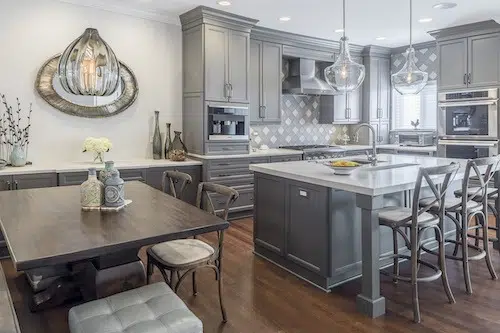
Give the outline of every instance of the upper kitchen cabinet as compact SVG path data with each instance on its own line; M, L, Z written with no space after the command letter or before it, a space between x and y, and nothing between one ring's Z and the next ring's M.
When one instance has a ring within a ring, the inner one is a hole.
M437 39L439 68L438 73L438 89L443 90L496 86L500 84L500 25L493 21L487 21L440 30L430 34Z
M370 96L367 102L368 109L367 110L368 119L366 120L372 121L376 120L387 121L389 120L390 106L390 58L370 57L366 65L365 92Z
M282 45L274 43L260 41L251 39L250 51L250 119L253 124L272 123L281 123L281 100L282 88L281 84L282 52Z
M250 37L250 31L257 21L203 6L200 6L180 16L183 32L183 50L184 94L204 93L204 101L244 103L249 103Z

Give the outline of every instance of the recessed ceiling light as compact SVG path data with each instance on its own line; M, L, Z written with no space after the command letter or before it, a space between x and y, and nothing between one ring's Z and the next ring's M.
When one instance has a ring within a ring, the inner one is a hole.
M457 6L457 4L452 2L440 2L442 3L438 3L433 6L434 9L449 9L453 8Z
M386 38L387 37L379 36L381 37L376 37L376 40L385 40Z
M221 6L230 6L231 4L231 2L226 0L219 0L221 1L217 1L217 4Z
M278 19L282 22L287 22L291 20L291 18L286 16L282 17L281 17Z
M340 33L344 32L344 29L336 29L335 31L336 33Z
M421 18L423 19L419 19L418 22L421 23L427 23L432 21L434 19L430 18Z

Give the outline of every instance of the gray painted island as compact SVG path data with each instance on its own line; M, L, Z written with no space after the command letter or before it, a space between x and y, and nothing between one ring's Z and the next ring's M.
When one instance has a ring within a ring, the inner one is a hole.
M379 260L380 256L393 252L392 230L379 227L377 210L387 206L409 206L419 167L439 166L457 162L462 165L448 194L453 196L453 189L458 187L462 180L466 161L422 156L378 155L380 163L376 166L363 165L348 176L335 175L329 167L320 163L306 161L250 165L255 177L254 242L254 253L282 267L322 289L327 290L345 282L362 276L362 291L357 298L357 310L372 317L377 317L385 313L385 299L380 293L380 268L392 263ZM444 227L447 235L454 234L454 227L449 222ZM401 252L407 250L400 238L398 244ZM348 159L361 159L366 157L359 156ZM434 234L429 234L427 238L433 238ZM436 184L442 180L436 179Z

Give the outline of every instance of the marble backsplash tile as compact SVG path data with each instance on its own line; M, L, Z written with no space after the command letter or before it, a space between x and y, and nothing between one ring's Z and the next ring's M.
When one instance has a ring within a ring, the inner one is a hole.
M281 103L282 120L281 124L252 125L250 130L252 142L252 147L257 148L264 144L273 147L292 145L331 144L338 144L343 143L342 138L346 135L350 137L350 126L343 125L319 124L319 110L320 96L283 95Z

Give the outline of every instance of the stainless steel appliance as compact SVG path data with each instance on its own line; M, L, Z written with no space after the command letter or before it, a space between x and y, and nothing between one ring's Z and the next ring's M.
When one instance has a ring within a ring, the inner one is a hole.
M317 70L315 60L301 58L299 59L289 59L289 74L283 82L282 85L282 90L284 94L305 95L334 95L335 93L334 89L321 77L323 71L319 71L319 75L316 74Z
M207 122L208 140L211 141L249 141L249 111L248 106L244 105L214 104L208 102L208 118Z
M481 141L465 140L441 140L441 138L438 142L438 156L441 157L454 158L469 159L473 159L482 157L486 157L498 155L498 141L486 140Z
M438 94L438 131L439 139L480 140L498 140L498 88L480 90L453 92L443 92Z
M303 151L303 160L314 160L334 158L345 157L346 153L345 149L336 146L322 145L299 145L295 146L281 146L280 148Z
M433 130L415 129L417 130L409 129L401 129L399 130L394 130L390 131L391 143L400 145L401 146L418 146L416 147L434 146L436 143L436 139L437 133Z

